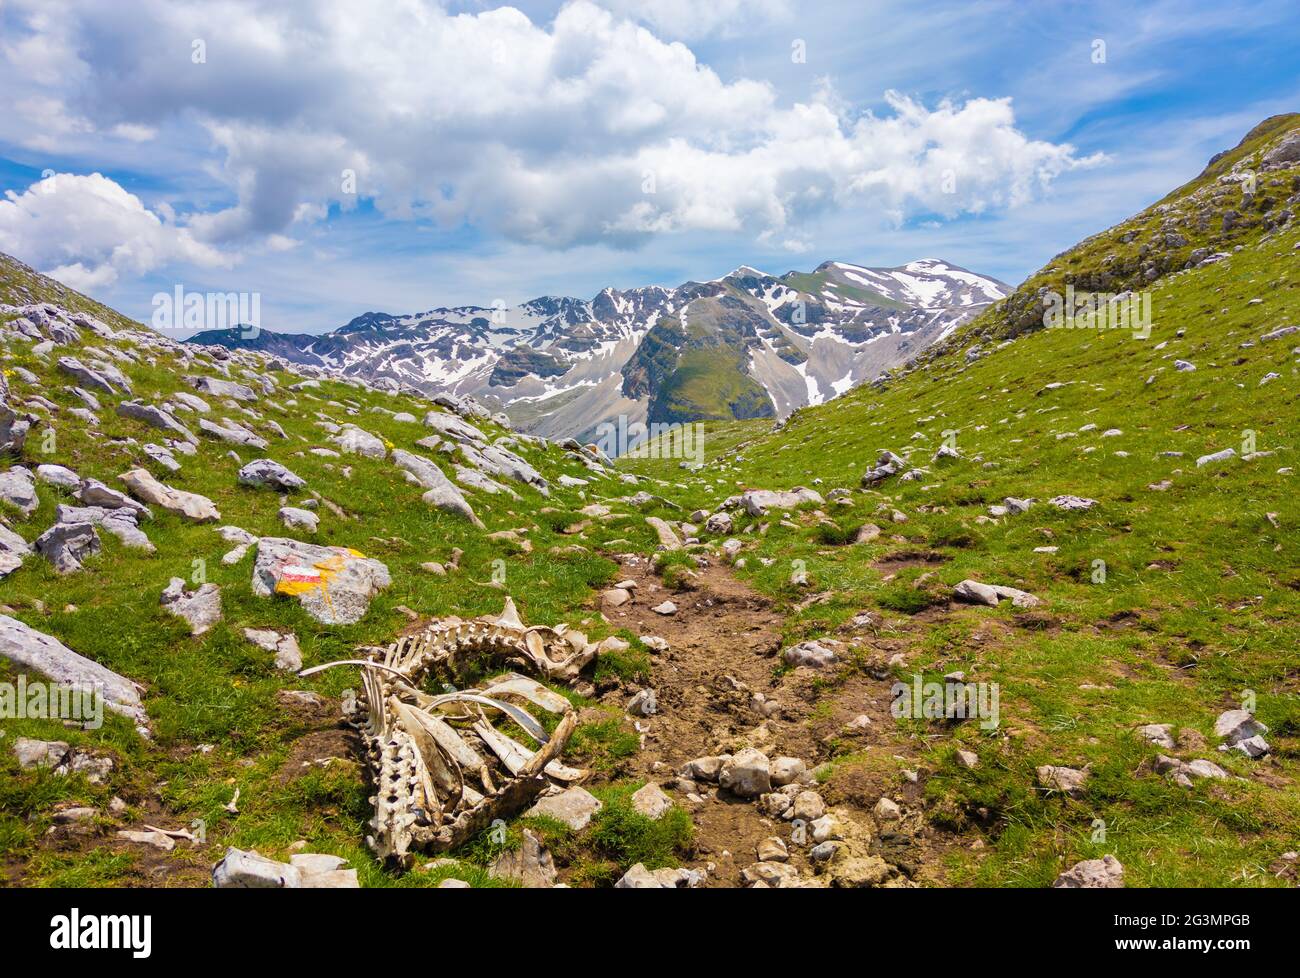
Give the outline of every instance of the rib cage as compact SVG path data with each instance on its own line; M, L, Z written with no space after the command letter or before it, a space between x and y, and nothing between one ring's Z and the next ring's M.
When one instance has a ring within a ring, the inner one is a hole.
M572 681L596 655L597 647L582 634L565 627L525 626L508 597L502 615L468 620L443 618L382 648L370 649L368 658L343 660L301 671L302 677L341 664L361 667L363 695L350 718L363 737L367 765L374 784L373 815L366 841L378 858L409 866L414 851L444 851L459 845L497 819L515 815L553 781L573 782L586 775L556 761L576 725L576 715L567 699L528 676L513 672L498 675L477 688L429 694L420 687L431 676L453 681L470 667L487 661L514 666L549 680ZM539 746L532 750L492 724L489 714L503 716ZM518 701L561 717L551 734Z

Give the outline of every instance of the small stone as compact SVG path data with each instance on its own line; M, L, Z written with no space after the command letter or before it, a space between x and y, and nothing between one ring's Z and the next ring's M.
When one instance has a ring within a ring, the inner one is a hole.
M631 800L634 810L652 820L658 820L672 808L673 804L671 799L658 784L650 782L632 794Z
M722 766L718 779L721 787L741 797L754 798L771 790L770 767L768 756L753 748L745 748L734 755Z
M771 761L771 783L777 787L784 786L802 780L807 772L807 765L802 759L789 757L777 757Z
M1172 724L1150 724L1137 728L1136 732L1142 738L1158 746L1170 749L1174 748L1175 742L1172 733Z
M1101 859L1083 860L1059 875L1053 884L1053 888L1124 888L1123 865L1113 855L1106 855Z
M489 868L492 874L501 878L514 880L526 888L551 888L558 878L553 858L537 836L530 829L524 829L522 842L518 849L505 852L496 858Z
M161 604L170 613L185 620L189 625L192 636L202 635L222 618L220 587L214 583L206 583L193 590L186 590L183 578L172 577L168 586L162 593Z
M1046 789L1059 791L1068 795L1075 796L1081 794L1088 775L1087 771L1052 765L1044 765L1037 767L1036 772L1039 784Z
M886 797L882 797L873 808L873 813L878 820L884 822L894 821L900 819L902 814L900 807L892 800Z
M213 870L212 879L214 888L301 888L302 873L296 867L264 857L254 851L245 851L231 847Z
M545 816L562 822L574 831L581 831L589 824L593 816L603 808L603 804L589 792L580 786L574 786L558 793L539 799L524 815L530 817Z

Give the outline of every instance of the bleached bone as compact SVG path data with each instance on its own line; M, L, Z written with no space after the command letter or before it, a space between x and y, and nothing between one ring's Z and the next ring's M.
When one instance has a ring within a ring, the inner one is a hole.
M505 672L478 688L429 693L420 687L430 678L453 681L486 659L516 665L547 679L571 681L596 655L596 646L568 627L526 626L511 599L507 597L502 614L466 621L453 617L439 619L383 648L362 649L368 658L345 659L302 670L301 677L339 666L358 666L362 672L363 701L350 717L360 731L375 794L370 798L374 811L366 841L378 857L408 866L416 850L444 851L463 843L497 819L508 818L529 805L551 782L575 783L588 774L557 761L577 724L577 714L567 698L520 672ZM534 750L493 726L492 716L503 716L538 744ZM530 706L562 717L551 735L529 711Z

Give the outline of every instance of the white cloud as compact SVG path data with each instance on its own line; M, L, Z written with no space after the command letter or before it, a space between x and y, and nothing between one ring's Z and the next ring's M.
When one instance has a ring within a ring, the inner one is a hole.
M645 23L661 35L669 38L689 40L716 34L731 36L742 33L756 25L788 20L792 13L790 0L645 0L596 0L604 7L622 16Z
M195 240L189 230L164 220L114 181L97 173L86 175L58 173L33 185L20 194L10 190L0 202L0 251L13 254L72 287L82 289L112 285L120 274L141 275L175 260L210 267L230 267L231 259L211 246Z
M520 242L556 249L594 243L635 246L656 235L726 231L803 247L809 219L843 208L861 208L866 218L894 225L918 214L952 217L1018 205L1037 196L1062 172L1098 161L1079 159L1071 147L1032 140L1019 131L1009 101L977 98L930 108L904 96L890 96L890 114L857 116L824 84L806 101L783 105L771 85L743 78L726 82L680 42L667 42L621 14L632 9L621 0L568 2L549 25L537 25L513 7L459 15L414 0L392 5L380 17L362 0L294 4L264 0L143 0L129 19L107 0L62 5L52 20L34 0L16 0L20 37L1 48L0 82L18 79L14 65L33 66L24 96L48 99L71 124L142 140L182 121L202 124L220 158L212 170L236 200L230 206L188 216L187 241L285 243L290 228L369 198L386 217L477 227ZM671 0L637 7L637 17L668 36L693 36L788 12L782 0L727 0L707 6ZM196 37L206 42L206 60L196 65L190 57ZM343 171L356 172L357 195L344 193Z

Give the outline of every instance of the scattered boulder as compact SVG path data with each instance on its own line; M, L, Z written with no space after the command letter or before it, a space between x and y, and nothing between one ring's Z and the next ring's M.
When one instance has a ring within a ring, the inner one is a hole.
M682 868L665 868L649 871L642 862L633 865L615 885L615 888L693 888L702 885L707 877L702 871Z
M681 541L668 523L659 517L648 517L644 520L655 532L659 540L659 544L667 550L671 551L680 549L682 545Z
M1043 765L1036 768L1037 779L1041 787L1050 790L1054 790L1075 797L1082 794L1088 775L1088 771L1061 766Z
M751 516L762 516L770 509L775 508L783 510L794 509L806 504L824 505L824 498L816 491L803 487L796 487L789 491L749 490L740 497L740 505Z
M843 643L830 639L820 639L802 642L785 650L782 654L783 659L791 666L804 666L816 669L828 668L838 662L837 653L844 648Z
M61 741L47 741L19 736L14 743L13 750L20 768L27 770L35 768L53 769L62 765L70 749L69 743Z
M524 829L520 848L504 852L494 860L490 867L490 872L497 877L516 881L526 888L549 888L555 885L558 875L551 854L541 843L537 836L529 829Z
M771 782L773 786L780 787L802 781L808 775L806 763L802 759L790 757L778 757L772 760L770 770Z
M243 634L246 639L261 648L275 655L274 668L295 672L302 668L302 654L295 635L291 633L281 633L271 629L244 628Z
M745 748L729 758L721 767L718 778L721 787L740 797L754 798L771 791L770 764L767 755L753 748Z
M269 488L283 492L287 492L302 488L306 485L305 481L278 462L267 458L250 461L239 470L237 477L239 483L252 487Z
M315 533L319 525L319 516L315 513L301 508L285 506L279 509L277 515L287 529L303 531L309 533Z
M1236 457L1237 454L1234 448L1227 448L1223 450L1198 457L1196 463L1198 468L1210 464L1226 461Z
M1236 749L1248 757L1257 758L1270 752L1270 747L1261 735L1268 731L1268 727L1246 710L1233 710L1222 713L1215 721L1215 734L1226 741L1220 750Z
M140 698L141 687L99 664L76 653L51 636L40 632L12 617L0 615L0 655L22 668L41 673L57 683L92 688L98 692L106 708L132 719L143 729L148 723Z
M223 418L220 424L201 417L198 421L198 428L203 433L224 442L263 450L269 447L269 442L249 429L228 418Z
M1025 591L1002 585L987 585L967 578L953 587L953 597L961 601L995 607L1001 599L1009 599L1015 607L1027 609L1037 607L1041 602L1039 598Z
M1172 750L1176 744L1170 724L1149 724L1137 728L1137 734L1145 740L1156 745Z
M170 413L164 409L135 400L119 402L115 410L118 415L140 421L152 427L168 432L185 441L196 445L199 439Z
M716 535L726 535L733 532L733 521L731 516L724 512L719 512L708 516L704 521L704 528L708 533Z
M173 577L162 593L161 604L170 613L187 621L194 636L203 634L222 618L220 587L214 583L205 583L196 589L187 590L183 578Z
M35 478L27 468L15 465L0 475L0 500L18 509L25 517L33 514L40 505L35 489Z
M1048 501L1049 505L1060 510L1069 512L1074 511L1087 511L1098 505L1096 500L1067 494L1055 496Z
M75 491L80 487L82 480L74 471L64 466L55 464L42 464L37 466L35 474L37 479L42 482L60 488Z
M342 451L377 459L382 459L386 457L388 452L384 441L376 436L354 425L344 424L340 433L331 439Z
M119 477L135 497L146 503L157 505L192 522L214 522L220 519L220 513L210 499L199 494L175 489L160 482L147 469L135 468Z
M634 810L652 820L658 820L672 808L673 804L671 799L657 783L649 782L632 794L631 801Z
M286 538L263 537L258 542L252 584L253 593L261 597L282 594L297 598L311 617L326 624L353 624L364 616L374 595L391 585L390 573L384 564L345 547L325 547Z
M239 401L251 402L257 400L258 396L250 387L238 383L200 375L192 375L185 378L186 382L200 392L218 398L229 398Z
M906 466L905 460L891 451L885 450L880 453L876 465L865 473L862 478L862 486L873 486L898 473Z
M59 574L73 573L82 570L82 560L101 551L102 544L94 526L89 523L57 523L38 537L34 543L35 550L47 559Z
M481 530L485 526L477 516L459 488L430 459L399 449L394 449L392 456L393 463L405 471L409 480L427 490L421 498L425 503L447 512L462 516Z
M56 524L88 523L107 531L116 537L126 546L152 553L156 549L148 537L139 527L140 514L138 510L123 508L111 509L95 506L74 506L61 504L56 507Z
M603 808L603 803L581 786L574 786L557 793L543 797L524 813L526 817L545 816L564 823L574 831L581 831L589 824L593 816Z

